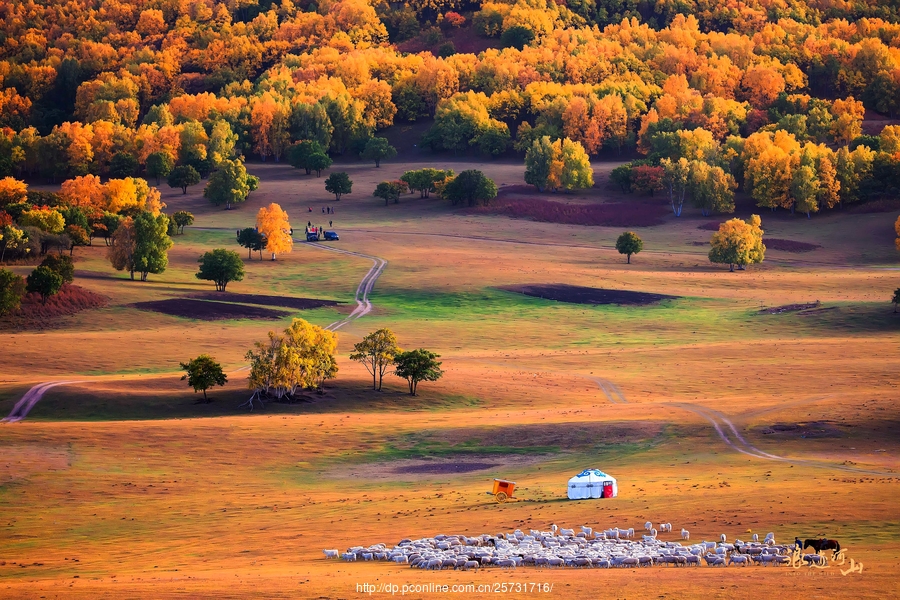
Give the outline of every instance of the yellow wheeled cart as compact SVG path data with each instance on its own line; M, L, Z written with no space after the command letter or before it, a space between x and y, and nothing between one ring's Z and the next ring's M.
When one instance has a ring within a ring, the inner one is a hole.
M497 502L502 503L506 502L509 500L516 500L513 495L516 485L516 483L511 481L499 479L494 479L492 492L488 492L488 494L493 495Z

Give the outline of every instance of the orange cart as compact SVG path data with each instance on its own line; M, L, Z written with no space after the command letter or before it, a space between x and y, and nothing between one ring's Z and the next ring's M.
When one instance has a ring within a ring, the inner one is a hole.
M497 502L502 503L508 500L517 500L512 496L516 486L516 482L499 479L494 479L493 484L493 491L487 494L493 495Z

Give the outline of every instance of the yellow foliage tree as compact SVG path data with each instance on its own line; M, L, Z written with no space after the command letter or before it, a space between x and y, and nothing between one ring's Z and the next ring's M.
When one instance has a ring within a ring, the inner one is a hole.
M104 191L104 197L106 205L106 210L112 213L118 213L125 209L139 206L138 189L134 178L125 178L123 179L110 179L106 185Z
M709 260L714 263L728 264L733 272L736 264L741 271L749 264L762 263L766 248L762 240L764 232L761 228L761 218L757 215L752 215L747 222L737 218L731 219L720 225L719 229L712 237L710 244Z
M11 177L6 177L0 180L0 207L15 203L24 202L27 198L27 184Z
M287 213L277 203L272 203L267 207L260 208L257 215L257 230L266 236L267 240L266 250L272 254L272 261L276 260L276 255L291 252L293 245L290 226Z
M255 402L263 403L263 397L276 397L293 396L297 390L321 387L325 380L336 377L338 369L335 358L337 343L336 334L321 327L313 325L302 319L294 319L291 325L280 335L273 331L269 331L267 341L256 343L246 356L251 363L248 386L255 391L246 404L252 409Z

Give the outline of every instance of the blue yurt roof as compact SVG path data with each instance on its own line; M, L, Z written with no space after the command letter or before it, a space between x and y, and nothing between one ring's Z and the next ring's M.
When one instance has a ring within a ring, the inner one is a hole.
M587 477L592 476L603 478L610 478L611 476L597 469L585 469L580 473L574 476L577 477Z

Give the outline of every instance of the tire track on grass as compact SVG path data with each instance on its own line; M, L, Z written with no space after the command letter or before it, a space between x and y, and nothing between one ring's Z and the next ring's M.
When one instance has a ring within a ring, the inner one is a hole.
M726 445L740 453L759 459L820 468L835 469L853 473L895 478L900 477L898 473L861 469L844 465L804 459L794 459L771 454L754 446L744 438L730 419L720 412L709 408L687 403L669 403L670 406L678 407L698 415L702 417L709 422Z
M370 313L373 305L369 298L369 294L373 291L375 284L389 262L382 258L323 245L316 243L308 243L311 247L323 250L358 257L372 261L373 265L362 279L357 288L354 299L357 305L351 313L345 317L328 325L325 329L332 331L336 331L342 327Z
M331 331L336 331L351 322L363 317L371 312L373 305L368 296L374 288L375 283L387 265L387 260L377 257L355 252L325 246L317 245L312 246L325 250L371 260L373 265L360 282L355 293L356 308L347 316L330 324L325 328ZM44 382L37 384L30 389L23 396L14 406L9 415L0 421L6 423L11 423L23 420L40 400L46 392L54 387L87 382L85 381L65 380L61 381ZM248 370L247 366L235 369L235 373Z

